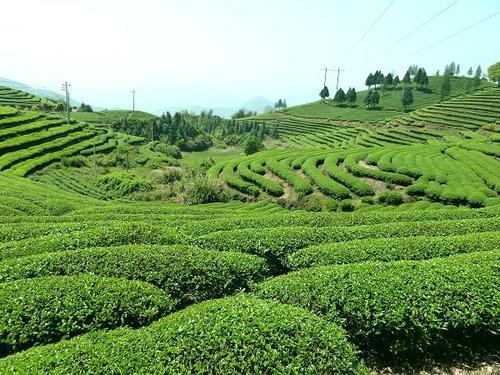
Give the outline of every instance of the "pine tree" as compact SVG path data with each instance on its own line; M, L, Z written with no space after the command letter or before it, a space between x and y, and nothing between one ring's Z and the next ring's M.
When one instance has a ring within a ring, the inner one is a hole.
M445 74L442 79L441 86L441 101L443 101L451 92L451 81L450 76L449 74Z
M319 94L322 99L324 100L326 98L330 96L329 91L327 86L324 86L322 90L321 90Z
M415 84L420 85L421 85L422 75L422 68L419 68L417 71L417 72L414 77L414 80Z
M340 105L344 103L346 99L346 95L342 88L340 88L335 95L334 100L336 102Z
M473 75L473 71L472 67L470 67L467 73L468 76L472 76Z
M455 73L457 77L458 75L459 77L460 71L460 64L457 64Z
M476 69L474 77L477 77L479 79L481 78L482 70L480 65L478 65Z
M365 84L368 88L369 89L372 87L370 86L374 84L374 77L372 73L370 73L367 77L365 83Z
M413 98L412 89L408 87L406 89L405 87L401 101L403 106L404 112L406 112L409 105L413 104Z
M397 87L400 82L400 80L398 75L396 75L393 80L393 84L394 88L398 88Z
M347 101L351 106L356 102L357 98L357 94L354 88L349 88L349 89L346 94L346 99Z
M411 80L410 73L411 72L407 71L404 76L402 80L402 82L406 85L411 84Z
M438 69L435 74L435 76L440 76L440 72L439 69Z

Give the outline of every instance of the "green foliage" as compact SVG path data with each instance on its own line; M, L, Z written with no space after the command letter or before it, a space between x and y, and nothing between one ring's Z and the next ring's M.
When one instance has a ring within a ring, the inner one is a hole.
M98 186L106 191L111 192L120 196L125 196L137 192L147 192L153 189L152 183L148 180L140 177L136 177L128 173L118 172L114 172L107 175L101 176L97 182Z
M410 88L405 88L403 92L403 95L401 99L401 102L403 106L404 112L406 112L409 105L413 104L413 96L412 89Z
M500 232L483 232L454 236L419 236L413 237L368 239L356 240L345 242L320 244L299 250L288 257L288 263L292 269L297 269L327 265L334 265L356 263L370 261L376 261L389 262L401 260L421 260L448 256L463 253L470 253L480 251L491 251L500 249Z
M248 137L245 143L244 150L245 155L250 155L260 151L264 149L264 146L261 141L259 141L255 136L252 136Z
M341 324L348 332L353 341L363 349L409 357L436 354L441 354L446 350L483 341L483 345L492 345L498 325L498 309L500 298L497 286L500 281L500 276L496 269L500 255L498 251L466 254L432 260L377 263L361 263L338 266L317 267L274 278L255 287L255 295L262 298L271 298L281 302L305 308L329 321Z
M0 372L6 373L10 368L20 372L97 373L204 373L216 371L231 373L265 373L272 369L280 373L315 374L368 374L368 370L361 364L341 329L301 309L256 299L248 296L239 296L202 303L166 317L146 328L139 330L120 329L109 333L99 332L54 345L37 348L0 360Z
M137 327L148 324L173 310L174 303L168 295L149 284L136 281L99 277L91 275L81 275L79 276L59 276L16 281L0 284L0 354L5 354L25 349L32 346L56 341L91 331L105 328L109 329L121 326Z
M386 191L379 193L376 197L377 201L382 204L389 205L400 205L404 203L404 200L402 196L399 192L390 192Z
M500 87L500 62L497 62L489 67L488 70L488 75L491 81L496 82L498 87L499 85Z
M227 199L223 189L216 179L215 180L209 177L201 176L195 176L187 185L184 193L185 203L190 204L199 204L223 201Z
M4 261L0 263L1 274L0 278L1 282L12 281L27 278L58 275L75 275L89 273L99 276L123 278L148 282L165 291L176 303L176 309L208 299L221 297L246 288L251 283L263 279L268 273L268 268L264 259L255 256L237 253L203 250L183 245L168 246L148 245L128 245L116 247L96 248L42 254Z
M330 96L329 91L327 86L324 86L322 90L320 91L319 95L323 100Z

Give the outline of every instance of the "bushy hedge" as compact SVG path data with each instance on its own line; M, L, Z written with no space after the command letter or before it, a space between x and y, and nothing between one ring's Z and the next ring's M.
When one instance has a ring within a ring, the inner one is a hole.
M103 374L118 373L128 374L137 373L159 374L204 373L253 374L266 373L307 374L368 374L367 370L356 357L355 352L345 338L343 330L301 309L268 301L263 301L247 296L238 296L224 299L204 302L163 318L149 327L137 330L121 328L111 332L98 332L55 344L29 350L0 360L0 372L4 374L19 373Z
M500 249L500 232L492 232L474 233L456 236L424 236L393 238L366 239L335 243L328 243L309 247L299 250L288 257L288 265L293 269L299 269L314 266L343 264L372 261L420 260L447 256L455 254L479 251L488 251Z
M310 184L303 178L297 174L292 170L288 167L279 163L276 159L272 158L267 158L266 163L267 167L274 173L280 177L288 182L298 194L302 195L306 195L312 192L312 188Z
M148 283L119 279L98 277L93 275L81 275L77 276L58 276L21 280L0 284L0 354L5 354L24 349L32 346L56 341L94 330L105 328L112 328L124 325L134 327L146 325L173 310L174 302L166 293Z
M347 227L325 227L321 228L303 227L285 227L254 229L243 229L212 233L192 239L192 244L208 249L238 251L267 257L274 267L281 268L286 262L288 255L302 248L316 244L373 238L406 237L422 235L435 236L446 236L477 232L496 231L500 230L500 217L482 219L454 220L410 222L355 226Z
M378 202L378 203L382 204L391 205L400 205L404 203L404 201L402 195L398 192L385 191L380 193L379 193L376 198Z
M116 277L145 281L162 289L178 302L181 306L223 296L248 287L250 283L263 279L269 273L266 261L262 258L246 254L197 249L186 245L163 246L149 245L128 245L116 247L87 249L41 254L0 262L0 282L53 275L74 275L84 273L90 273L101 276Z
M272 298L281 302L305 308L330 321L342 324L356 344L367 350L404 355L427 354L453 348L455 344L464 345L480 341L492 343L498 333L500 301L500 274L498 270L500 255L499 250L491 252L479 252L429 260L348 264L350 265L315 267L271 279L255 286L255 295L262 298Z
M320 191L327 195L339 200L345 199L350 197L350 192L348 188L336 181L325 175L317 168L317 164L323 157L312 157L303 162L302 168L305 174L319 187Z
M106 224L86 230L65 234L50 235L18 241L13 241L0 244L0 259L13 258L42 253L102 246L112 246L126 244L161 244L166 245L185 242L185 236L174 229L149 223L135 222L137 223L118 223Z

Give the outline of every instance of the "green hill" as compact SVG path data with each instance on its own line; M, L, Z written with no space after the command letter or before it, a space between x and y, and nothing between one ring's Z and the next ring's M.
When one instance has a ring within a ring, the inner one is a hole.
M116 110L104 110L106 111L94 112L74 112L71 114L72 118L78 121L83 121L88 123L99 124L109 124L113 122L124 118L138 120L149 120L157 117L152 114L146 112L140 111Z
M297 106L290 107L282 111L285 114L295 116L311 118L331 119L341 121L377 121L389 119L400 114L402 110L401 99L404 85L400 84L397 90L389 89L384 92L380 89L380 101L378 106L374 109L369 109L365 107L364 100L369 91L361 91L357 93L357 100L352 107L348 106L339 106L330 99L323 101L317 101ZM407 86L413 88L414 103L410 108L412 110L432 105L440 102L440 91L442 76L431 76L429 79L429 85L422 91L417 89L414 84ZM471 78L459 77L451 77L451 96L458 96L466 93L467 82ZM482 79L480 88L487 87L492 85ZM262 115L254 118L272 118L272 115Z
M15 106L23 108L30 108L34 105L40 104L42 100L41 98L33 95L26 92L10 88L4 86L0 86L0 106Z

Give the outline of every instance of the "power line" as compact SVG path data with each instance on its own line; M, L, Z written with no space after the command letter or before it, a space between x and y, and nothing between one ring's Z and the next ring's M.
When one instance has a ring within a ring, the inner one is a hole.
M380 20L390 7L391 7L395 0L392 0L388 5L373 23L357 42L355 43L354 47L356 47L366 36Z
M450 4L446 7L434 15L419 26L399 40L382 52L384 53L388 52L390 50L401 43L420 30L425 26L431 22L449 9L456 4L460 0L455 0Z
M405 57L406 58L411 57L415 55L433 47L462 33L488 20L499 14L500 14L500 10L492 14L456 32L446 37L428 45L417 51Z

